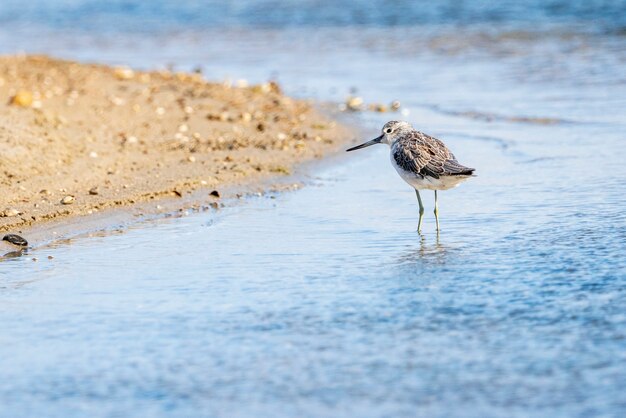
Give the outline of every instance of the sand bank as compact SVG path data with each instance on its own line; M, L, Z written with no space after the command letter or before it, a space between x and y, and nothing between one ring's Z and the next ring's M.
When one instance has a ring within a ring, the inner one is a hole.
M93 214L112 208L177 197L205 192L208 200L212 191L290 174L295 165L335 152L355 137L349 130L317 112L311 103L286 97L275 83L249 86L207 82L200 74L161 72L145 72L58 60L40 56L0 57L0 231L14 231L55 219Z

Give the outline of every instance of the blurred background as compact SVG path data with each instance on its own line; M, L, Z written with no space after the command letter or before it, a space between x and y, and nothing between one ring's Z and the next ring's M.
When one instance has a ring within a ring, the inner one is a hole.
M374 135L388 119L405 118L420 130L442 138L465 165L477 168L477 177L439 198L443 235L436 238L427 216L425 238L414 234L417 213L415 196L390 168L387 148L369 148L317 173L304 191L253 200L218 216L206 215L143 224L124 233L85 238L37 250L36 257L55 256L54 263L33 263L25 257L1 265L2 323L9 327L0 344L0 416L196 416L198 411L211 416L335 416L616 417L626 415L626 335L626 222L624 188L626 173L626 0L414 1L347 0L257 1L3 0L0 4L0 54L38 53L76 60L152 69L199 70L209 80L278 81L288 95L328 102L342 110L348 97L360 97L366 104L399 101L401 113L363 110L350 113L352 122ZM172 246L170 236L183 239L184 246Z
M386 93L368 90L373 83L378 86L393 78L411 78L411 89L420 92L422 101L437 102L436 84L457 83L467 89L479 84L488 91L498 82L566 82L572 85L623 81L624 42L626 23L626 1L619 0L566 1L562 0L536 1L366 1L356 0L326 1L176 1L162 0L148 1L114 0L105 2L85 0L28 1L4 0L0 6L0 53L42 53L79 60L131 65L143 68L171 66L180 69L203 69L209 79L244 78L256 81L279 77L291 93L326 98L335 91L345 96L346 89L356 87L371 96Z

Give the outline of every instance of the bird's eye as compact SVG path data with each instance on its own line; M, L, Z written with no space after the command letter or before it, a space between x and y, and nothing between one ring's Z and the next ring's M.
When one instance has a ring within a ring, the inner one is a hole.
M386 133L390 134L392 131L391 127L390 129L389 127L386 131Z

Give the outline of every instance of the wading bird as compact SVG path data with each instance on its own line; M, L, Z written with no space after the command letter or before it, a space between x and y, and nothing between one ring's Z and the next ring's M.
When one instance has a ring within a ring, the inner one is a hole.
M437 232L440 230L438 213L437 191L449 189L455 187L472 176L475 169L466 167L460 164L442 141L414 129L409 123L402 121L390 121L385 124L379 137L347 150L351 151L382 143L390 146L390 155L391 163L403 180L415 189L416 194L419 205L419 218L417 230L421 233L424 209L419 190L434 190L435 196L435 206L434 210Z

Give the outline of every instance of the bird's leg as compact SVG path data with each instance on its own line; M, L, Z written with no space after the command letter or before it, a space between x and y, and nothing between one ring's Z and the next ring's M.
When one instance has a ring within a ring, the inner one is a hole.
M438 210L438 197L437 190L434 191L435 196L434 215L435 215L436 223L436 229L438 233L440 230L438 215L439 211Z
M421 233L421 229L424 211L424 207L418 190L416 188L416 194L419 205L419 217L417 231L419 233Z

